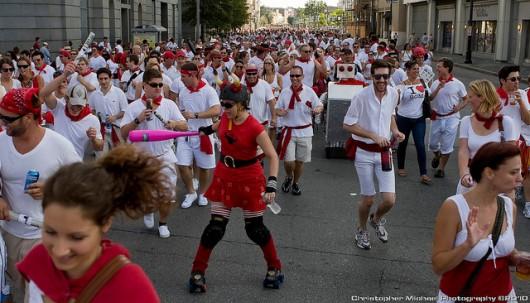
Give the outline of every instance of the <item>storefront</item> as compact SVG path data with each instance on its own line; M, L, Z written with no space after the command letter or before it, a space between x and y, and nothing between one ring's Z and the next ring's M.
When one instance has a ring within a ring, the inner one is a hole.
M452 52L454 45L454 28L455 10L454 5L446 5L442 6L437 6L437 22L438 20L437 29L437 36L435 36L435 46L437 50L445 52Z
M491 54L495 54L495 41L497 25L497 13L498 9L497 5L480 5L473 8L472 39L472 51L478 53Z

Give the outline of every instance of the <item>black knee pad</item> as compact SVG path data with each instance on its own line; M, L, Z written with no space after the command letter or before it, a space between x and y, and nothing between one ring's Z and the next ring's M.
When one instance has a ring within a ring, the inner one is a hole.
M212 217L209 224L208 224L203 233L201 239L201 245L212 250L216 245L223 237L227 226L228 220L222 217Z
M261 247L266 245L269 241L271 236L269 231L263 223L263 219L264 218L260 217L245 219L245 229L248 236L251 240Z

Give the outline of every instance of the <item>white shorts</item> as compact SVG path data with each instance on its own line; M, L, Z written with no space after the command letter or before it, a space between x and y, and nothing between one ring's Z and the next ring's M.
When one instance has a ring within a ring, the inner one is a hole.
M393 165L391 171L383 171L381 165L381 154L376 152L369 152L359 148L357 148L354 162L361 189L361 195L366 196L374 196L376 193L375 189L374 174L377 180L379 192L384 193L384 192L395 193L395 178Z
M453 151L458 129L458 126L460 121L458 117L452 117L445 119L438 119L431 122L430 136L429 141L429 150L435 152L441 152L441 154L449 154Z
M215 149L213 154L210 155L200 151L200 144L199 137L198 136L194 137L189 137L189 142L184 139L179 139L178 142L176 156L177 154L177 165L184 166L192 166L194 158L198 167L204 169L211 169L216 166L215 159ZM212 145L212 149L214 149L214 139L210 136Z
M312 137L291 137L285 153L284 160L286 162L298 161L301 162L311 162L312 141Z
M177 173L175 165L175 163L167 163L166 161L165 165L167 165L163 168L163 172L168 178L169 179L171 188L170 187L172 199L171 202L176 202L176 195L177 177Z

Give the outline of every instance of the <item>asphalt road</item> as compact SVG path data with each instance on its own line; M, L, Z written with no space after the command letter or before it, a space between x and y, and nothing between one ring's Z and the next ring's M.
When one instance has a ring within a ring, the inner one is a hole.
M373 229L369 230L373 248L368 251L358 249L353 242L355 218L359 187L352 163L346 160L324 159L324 132L318 131L314 139L313 161L307 165L301 182L303 194L297 197L290 194L279 193L278 203L283 207L279 216L268 212L264 221L273 234L283 266L286 281L280 290L268 290L261 288L266 268L260 249L249 240L245 234L241 212L235 209L224 238L214 250L207 273L208 293L199 295L189 295L186 287L192 262L202 231L209 221L209 208L200 208L195 205L188 210L174 209L169 224L173 235L168 239L160 239L154 230L146 230L141 221L116 220L110 238L125 245L131 251L134 261L142 266L153 281L163 302L377 302L425 302L437 295L439 278L431 270L431 245L435 214L445 198L455 193L457 181L456 156L451 158L444 179L435 179L432 186L420 184L414 147L411 139L407 157L408 177L396 177L397 204L387 217L388 243L383 244L375 236ZM524 218L519 210L516 231L516 248L530 250L530 220ZM466 84L471 80L484 77L498 83L494 77L456 68L454 75ZM530 286L514 278L516 292L520 295L530 295ZM432 155L427 155L429 164Z

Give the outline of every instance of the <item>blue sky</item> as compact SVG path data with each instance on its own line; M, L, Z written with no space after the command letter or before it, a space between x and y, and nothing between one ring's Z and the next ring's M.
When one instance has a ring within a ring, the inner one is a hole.
M288 7L286 6L293 7L303 7L307 1L308 0L291 0L287 1L283 0L260 0L260 5L261 5L269 7ZM327 4L332 6L336 6L338 1L336 0L324 0Z

